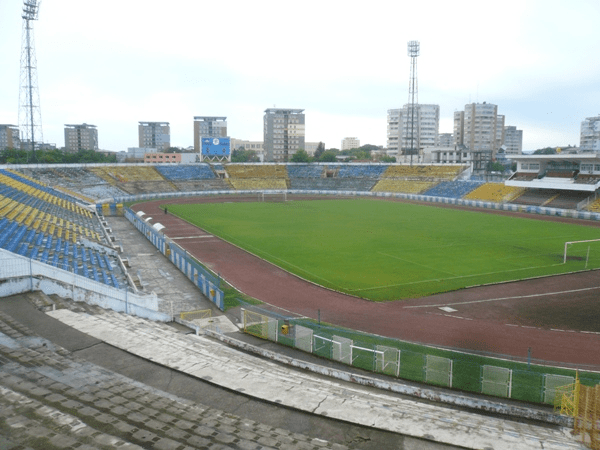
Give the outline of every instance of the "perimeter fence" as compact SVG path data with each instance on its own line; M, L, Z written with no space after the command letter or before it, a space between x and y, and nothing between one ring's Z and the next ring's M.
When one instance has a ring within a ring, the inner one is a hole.
M355 331L324 324L305 318L287 317L248 305L241 313L244 331L255 336L304 351L323 358L339 362L350 366L407 380L498 397L507 398L533 403L553 405L556 396L560 394L560 387L574 382L577 369L563 368L499 358L422 345ZM592 386L600 383L600 373L592 371L579 371L579 379L582 384Z

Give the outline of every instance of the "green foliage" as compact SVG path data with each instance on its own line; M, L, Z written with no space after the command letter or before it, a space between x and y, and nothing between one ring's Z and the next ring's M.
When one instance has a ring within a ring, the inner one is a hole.
M385 155L379 158L379 162L386 163L394 163L397 161L395 157Z
M535 150L533 154L539 154L543 155L548 154L556 154L556 150L555 148L547 147L546 148Z
M325 151L325 147L323 142L319 142L319 143L315 152L313 156L314 159L318 161L321 156L324 152Z
M489 162L487 166L487 171L492 172L503 172L507 169L502 163L498 162Z
M296 152L295 152L291 159L291 162L301 163L305 163L310 161L310 158L307 152L303 149L300 149Z
M320 162L335 162L338 160L336 159L337 151L335 150L327 150L320 156L319 161Z
M251 150L246 150L242 148L233 151L231 157L231 161L240 163L243 162L259 162L259 159L255 151Z
M16 149L5 149L0 152L0 164L26 164L31 163L40 164L63 164L86 163L116 163L116 154L110 154L106 155L101 152L91 151L81 151L76 153L66 152L60 149L39 150L35 152L35 161L31 161L31 151Z
M289 271L323 286L375 301L384 301L421 296L460 289L468 286L583 270L587 259L577 255L562 265L564 242L597 238L595 228L576 224L544 222L543 228L538 220L398 202L383 202L366 199L347 200L291 201L283 203L234 203L168 206L179 216ZM588 269L600 267L600 243L595 243L590 254Z

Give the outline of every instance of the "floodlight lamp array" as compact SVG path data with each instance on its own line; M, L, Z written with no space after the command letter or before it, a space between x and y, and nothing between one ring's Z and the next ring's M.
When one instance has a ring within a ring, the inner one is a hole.
M414 40L412 41L408 41L408 56L413 57L418 57L420 52L420 45L419 41Z
M22 18L26 20L37 20L38 16L39 4L37 0L24 0L23 9L23 13Z

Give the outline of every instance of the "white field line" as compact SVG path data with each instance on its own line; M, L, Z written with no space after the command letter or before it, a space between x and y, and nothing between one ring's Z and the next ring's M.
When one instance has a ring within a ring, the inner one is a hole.
M507 300L522 299L548 296L555 295L568 294L596 290L600 290L600 287L591 287L587 288L583 288L571 290L551 292L547 293L542 293L518 296L495 298L491 299L477 300L453 303L449 303L430 305L420 305L406 306L403 308L425 308L438 307L452 305L460 305L480 303L502 301Z

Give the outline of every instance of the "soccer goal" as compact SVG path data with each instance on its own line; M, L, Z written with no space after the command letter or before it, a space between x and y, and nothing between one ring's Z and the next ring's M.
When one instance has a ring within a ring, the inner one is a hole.
M568 260L579 261L585 261L585 268L600 266L600 239L592 239L594 240L570 241L565 243L564 247L563 264L565 264Z
M287 192L285 191L283 192L260 192L258 195L258 200L261 202L287 202Z

